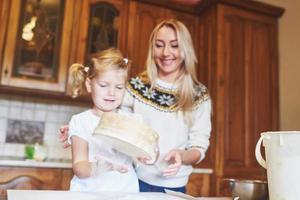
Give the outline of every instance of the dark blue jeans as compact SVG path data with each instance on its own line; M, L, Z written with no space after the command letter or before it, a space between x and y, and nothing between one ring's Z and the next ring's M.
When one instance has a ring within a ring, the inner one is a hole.
M171 190L173 191L185 193L186 191L185 187L181 187L173 188L163 187L152 185L151 185L140 180L139 181L139 186L140 192L161 192L165 193L165 189Z

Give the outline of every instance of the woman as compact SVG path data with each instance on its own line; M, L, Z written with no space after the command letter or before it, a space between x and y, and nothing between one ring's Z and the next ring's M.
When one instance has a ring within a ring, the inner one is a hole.
M197 61L194 50L190 34L185 25L177 20L171 19L163 21L155 27L150 37L148 55L146 65L147 71L134 78L131 78L127 86L127 91L123 100L122 109L142 115L147 124L157 131L159 135L160 159L153 166L145 165L141 165L136 169L139 180L140 192L164 192L164 189L169 189L174 191L185 192L185 186L192 171L192 165L198 163L204 159L206 151L209 145L209 140L211 128L211 101L206 87L197 81L195 66ZM66 128L62 128L62 134Z

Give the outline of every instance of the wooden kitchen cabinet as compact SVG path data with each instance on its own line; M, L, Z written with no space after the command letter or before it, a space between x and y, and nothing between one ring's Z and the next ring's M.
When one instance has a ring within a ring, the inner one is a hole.
M192 196L197 197L206 197L210 195L210 175L208 174L194 174L194 173L189 177L189 181L186 187L186 193Z
M37 1L28 0L24 1L14 0L2 0L2 10L5 10L5 16L1 14L1 27L0 44L2 53L0 57L1 64L1 86L12 88L25 88L29 91L47 91L55 93L64 93L66 84L67 68L69 59L71 36L70 38L72 28L74 0L62 1L58 0L54 1L54 5L50 5L41 1Z
M283 9L252 1L229 1L216 1L208 6L201 8L198 30L199 52L200 68L204 74L204 83L209 87L213 102L213 127L210 150L204 163L213 166L214 172L211 181L211 194L219 196L229 195L229 184L224 182L224 178L254 179L266 179L266 171L256 162L254 150L262 131L279 130L278 113L278 43L278 18L283 14Z
M119 48L122 52L125 50L127 33L127 28L128 2L121 0L86 0L84 1L76 2L76 14L73 26L73 32L74 36L73 40L72 49L77 50L73 53L72 62L85 63L90 55L96 52L106 49L110 47L114 47Z
M70 181L73 176L72 169L48 168L44 168L10 167L0 167L0 199L5 197L5 190L10 189L47 190L68 190L69 188Z

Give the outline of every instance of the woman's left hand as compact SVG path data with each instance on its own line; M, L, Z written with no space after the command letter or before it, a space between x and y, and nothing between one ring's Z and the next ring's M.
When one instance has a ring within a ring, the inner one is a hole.
M169 164L167 168L163 170L163 176L173 176L177 174L181 167L182 163L182 154L184 150L174 149L175 150L171 150L165 157L164 160Z

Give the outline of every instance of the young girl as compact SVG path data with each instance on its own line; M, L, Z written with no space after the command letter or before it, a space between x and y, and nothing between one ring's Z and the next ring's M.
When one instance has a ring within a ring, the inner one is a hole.
M119 50L112 48L101 52L93 56L90 61L90 65L86 66L79 64L73 64L70 69L70 82L72 87L73 97L77 97L81 93L84 83L88 93L91 93L93 104L92 108L76 115L72 116L69 126L69 139L72 144L72 156L73 170L75 175L71 181L70 190L75 191L110 192L116 191L129 192L138 192L138 180L132 164L132 160L124 154L116 151L106 144L94 143L92 135L94 130L101 119L101 113L106 112L119 112L118 109L123 99L128 72L128 60L123 58ZM114 163L106 161L103 156L111 160L115 161Z

